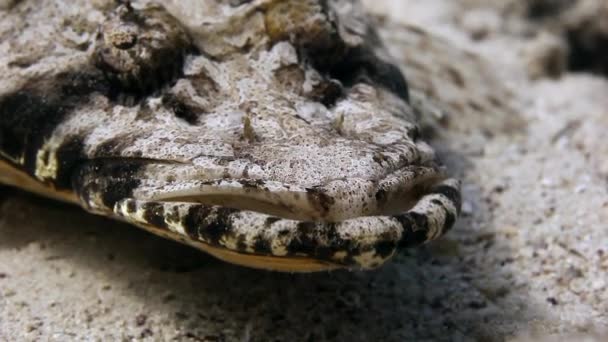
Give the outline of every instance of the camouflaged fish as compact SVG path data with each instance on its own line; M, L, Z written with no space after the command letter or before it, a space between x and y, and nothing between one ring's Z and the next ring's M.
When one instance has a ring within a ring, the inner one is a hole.
M93 213L128 222L161 236L191 245L225 261L251 267L283 271L315 271L342 268L368 269L380 266L402 248L418 245L441 236L453 225L460 208L459 182L446 176L432 149L420 137L416 111L410 103L406 81L397 67L391 64L377 35L356 0L191 0L163 2L163 7L150 1L4 1L0 14L0 182L79 205Z

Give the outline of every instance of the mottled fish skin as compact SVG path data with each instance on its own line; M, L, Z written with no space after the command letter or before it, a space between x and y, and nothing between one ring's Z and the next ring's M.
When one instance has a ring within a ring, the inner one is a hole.
M460 211L459 182L446 176L432 149L420 137L416 110L410 106L407 83L397 67L391 61L357 0L167 1L166 8L148 1L79 3L72 6L90 15L66 29L66 20L48 22L56 31L37 59L23 61L32 36L42 29L29 1L24 0L6 11L7 16L21 16L33 26L0 32L0 38L14 42L14 50L0 59L0 149L0 181L77 203L88 211L130 222L160 235L200 247L209 246L241 255L229 261L256 267L272 268L246 261L253 256L318 260L329 267L376 268L392 257L399 248L415 246L442 236L454 223ZM66 18L67 7L59 2L45 10Z

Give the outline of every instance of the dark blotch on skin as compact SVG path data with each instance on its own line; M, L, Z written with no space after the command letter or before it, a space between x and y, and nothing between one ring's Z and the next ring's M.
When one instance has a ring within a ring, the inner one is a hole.
M211 211L211 208L206 206L194 206L189 209L187 215L183 219L182 223L188 236L195 240L199 240L199 228L204 225L204 220L208 217Z
M474 110L479 111L483 111L483 109L484 109L482 105L474 101L469 101L468 100L467 105Z
M74 136L67 139L56 151L56 157L59 163L59 167L57 171L57 175L55 181L56 188L61 189L71 189L72 185L72 177L79 164L83 162L86 158L84 147L83 138L76 136Z
M380 189L376 192L375 196L376 200L377 201L379 206L383 205L387 200L387 194L386 190L382 189Z
M323 232L326 234L325 239L329 242L329 246L318 246L315 252L317 257L323 260L331 260L334 254L338 251L343 249L348 250L350 255L350 250L351 248L346 241L341 240L337 232L335 224L329 223Z
M102 196L102 200L105 205L109 208L113 208L116 202L122 199L127 198L132 196L132 190L139 186L140 182L139 180L131 178L132 179L125 179L115 182L108 183Z
M376 153L372 158L374 162L375 162L382 166L386 161L386 160L385 156L380 153Z
M175 95L171 94L167 94L163 96L162 101L163 105L167 107L172 110L176 117L180 118L192 125L197 125L199 115L194 110L179 99Z
M257 236L254 243L253 248L255 252L255 253L268 255L272 254L272 250L270 242L267 240L262 236Z
M342 240L338 235L335 224L328 224L324 229L319 231L317 227L317 223L311 222L300 222L297 226L297 236L291 241L287 247L289 255L305 255L313 257L317 259L337 262L332 259L334 254L339 251L346 251L348 255L343 260L345 264L354 264L353 256L360 254L360 251L349 241Z
M32 177L35 173L37 154L42 146L52 135L57 126L63 122L69 114L73 110L89 100L89 95L95 92L105 94L109 91L107 85L101 81L100 74L90 70L85 67L78 71L63 72L51 77L38 79L29 83L21 90L0 97L0 150L14 160L23 159L23 167ZM80 148L81 144L76 137L67 141L60 153L66 161L61 167L58 188L67 187L68 173L73 167L72 163L83 156ZM71 152L76 155L70 157Z
M463 88L465 87L465 82L463 77L461 73L456 69L452 67L448 67L444 69L451 80L453 82L452 83L456 84L458 87Z
M398 67L392 64L378 60L378 63L374 69L372 69L370 77L375 82L392 92L405 101L409 103L409 91L407 83L403 75Z
M128 161L96 160L92 160L80 167L73 177L73 188L85 202L88 202L91 193L96 193L100 194L102 203L108 210L112 210L116 202L126 198L130 198L134 189L140 185L140 181L137 176L139 170L148 162L137 160Z
M426 216L416 213L411 212L406 214L394 217L399 221L403 228L403 231L401 239L399 243L399 247L410 247L418 245L426 241L427 239L428 226L428 222Z
M432 189L432 193L439 194L440 194L446 197L452 202L453 202L457 210L457 214L460 214L461 206L461 196L460 191L452 187L445 185L440 185L438 186L437 186Z
M325 80L315 85L311 92L306 95L315 101L321 102L324 105L329 108L333 107L337 102L344 94L344 90L341 83L333 79L328 79L330 80Z
M18 159L25 155L25 164L28 172L33 175L35 170L36 154L45 138L49 137L58 124L62 122L69 109L56 101L30 91L25 90L6 95L0 99L0 149L11 158Z
M132 146L133 142L138 138L138 133L128 133L130 134L119 135L109 139L98 145L98 146L93 153L94 158L113 157L117 156L128 147Z
M455 215L451 213L451 211L446 208L442 202L436 199L435 199L431 201L431 202L436 205L441 207L444 210L445 216L444 226L442 228L442 232L446 232L452 227L456 220L456 219Z
M415 224L416 230L419 230L428 231L428 218L426 215L414 212L409 212L408 214L412 219Z
M247 252L247 247L246 239L245 235L239 235L237 239L237 243L236 243L238 251L243 253Z
M327 1L320 1L321 9L321 14L325 15L333 28L322 32L317 32L313 35L306 32L292 32L288 31L282 32L275 38L280 40L289 38L296 46L300 55L304 56L311 61L313 65L330 79L338 80L339 84L347 88L361 82L379 85L390 91L407 102L409 102L409 92L407 83L402 73L398 67L378 57L374 51L374 45L380 44L380 37L372 30L368 30L365 37L369 44L352 47L340 37L337 21L328 16L330 9ZM343 92L331 87L323 90L327 95L323 101L332 104Z
M173 206L170 211L166 212L165 213L165 217L167 222L176 223L180 221L180 219L179 206Z
M375 249L377 255L384 259L388 258L394 251L396 247L396 242L391 240L386 240L380 242L376 244Z
M220 239L232 230L232 226L230 218L230 215L237 211L236 209L226 208L222 208L218 207L216 210L216 214L215 219L211 222L203 229L199 229L200 234L205 237L209 240L216 244L219 244Z
M134 201L128 201L127 203L126 210L127 208L127 213L132 214L136 212L136 205Z
M608 73L608 60L606 57L608 54L608 36L605 31L598 28L600 25L598 19L598 24L594 25L590 24L572 28L566 33L566 37L570 46L568 60L568 66L571 71L585 71L606 76Z
M265 184L263 180L255 179L242 179L238 181L244 188L258 189L264 186L264 184Z
M297 226L297 238L294 238L287 247L288 252L293 255L297 254L301 254L314 255L315 248L318 244L316 240L311 236L313 236L312 231L313 232L317 224L310 222L300 222Z
M399 68L392 64L384 61L376 56L369 47L358 47L350 50L339 64L333 66L329 71L330 75L339 80L347 87L360 83L371 83L379 85L390 91L407 102L409 102L409 90L405 78Z
M281 220L280 218L274 217L268 217L265 221L265 226L269 227L270 226L276 222Z
M527 15L532 19L540 19L548 17L556 17L562 12L571 8L575 2L568 0L557 0L553 1L539 0L532 0L527 2Z
M445 212L445 220L444 225L442 229L443 234L444 233L450 230L453 226L456 220L456 217L448 210L444 208Z
M164 213L165 213L163 205L159 203L150 202L144 204L142 209L144 210L143 216L144 220L153 226L159 228L166 229L167 227L164 217Z
M319 188L307 188L307 196L310 202L313 207L321 212L323 216L328 212L331 207L336 201L331 197L326 194L323 189Z
M85 70L65 72L58 74L53 81L54 85L60 89L61 96L64 98L68 97L75 101L84 101L89 100L85 97L95 92L108 96L112 90L100 72L91 68L85 67L80 68ZM49 89L56 92L57 88Z
M500 108L506 107L503 101L499 98L493 95L494 94L490 94L488 95L487 96L487 100L489 101L492 106Z
M420 129L418 125L416 125L409 131L408 132L408 136L415 142L419 140L420 138Z
M214 245L218 245L221 238L229 234L232 229L232 224L230 216L237 211L236 209L217 207L212 208L204 206L192 206L185 217L183 223L189 236L193 237L195 239L203 239ZM207 219L212 214L212 220Z

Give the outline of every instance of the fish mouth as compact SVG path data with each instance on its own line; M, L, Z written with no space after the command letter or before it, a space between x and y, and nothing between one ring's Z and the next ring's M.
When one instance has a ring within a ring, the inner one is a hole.
M453 224L460 210L459 181L445 177L438 168L418 166L399 169L380 180L342 179L331 181L321 186L305 187L276 182L247 179L224 179L209 181L193 181L162 185L135 193L133 197L121 199L114 206L114 214L124 220L160 235L192 245L229 262L257 268L294 272L305 272L339 268L371 269L380 266L392 257L399 248L421 244L443 235Z
M148 188L133 195L140 200L159 202L178 202L195 203L208 206L219 206L233 209L253 211L282 218L300 221L337 222L364 216L377 216L396 215L412 208L429 189L446 178L441 171L434 167L412 166L397 170L378 180L370 180L358 178L342 178L328 181L321 185L307 186L270 180L240 178L236 179L224 178L220 179L183 181Z

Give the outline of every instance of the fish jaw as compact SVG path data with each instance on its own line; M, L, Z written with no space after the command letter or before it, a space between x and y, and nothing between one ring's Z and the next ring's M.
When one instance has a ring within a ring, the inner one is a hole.
M363 216L335 222L311 221L301 221L283 218L254 211L185 202L161 202L126 199L117 202L114 208L114 214L126 221L151 231L156 234L178 240L204 250L221 259L245 266L279 271L304 272L327 270L338 268L361 269L371 269L379 267L391 258L401 248L417 246L440 237L451 228L460 211L460 183L453 179L446 179L433 184L411 209L395 215Z

